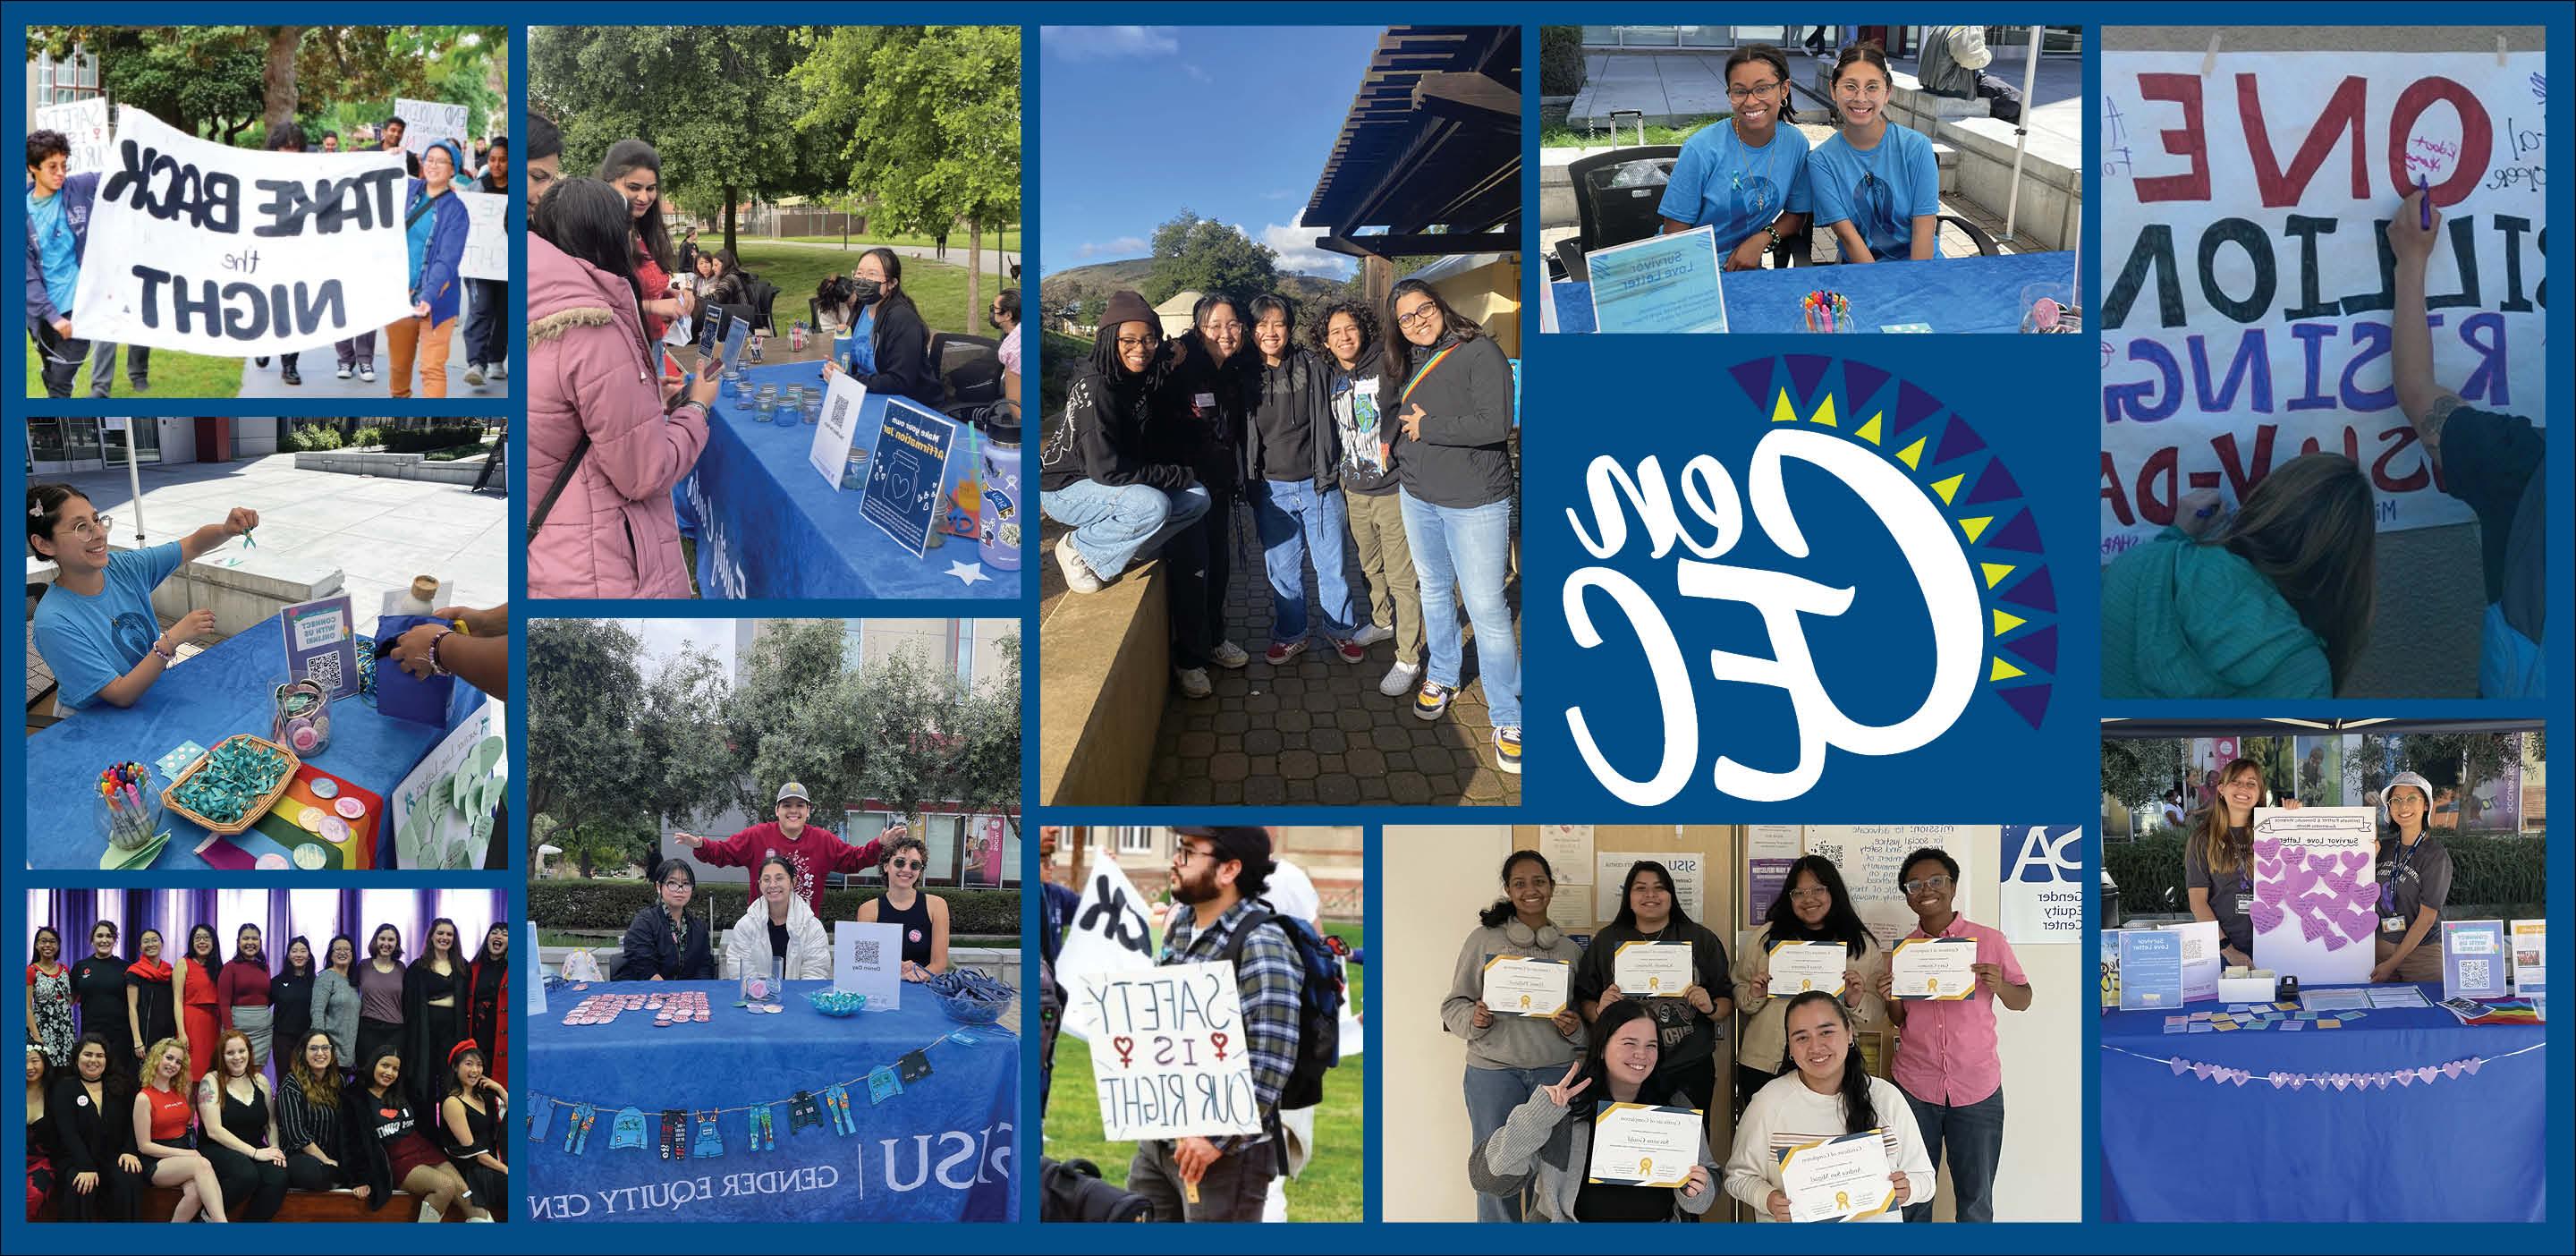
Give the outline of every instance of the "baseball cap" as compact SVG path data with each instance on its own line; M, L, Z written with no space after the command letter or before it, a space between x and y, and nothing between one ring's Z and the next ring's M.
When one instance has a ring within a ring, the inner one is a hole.
M812 801L801 783L791 780L782 784L773 803L782 803L791 799L806 802L810 806Z

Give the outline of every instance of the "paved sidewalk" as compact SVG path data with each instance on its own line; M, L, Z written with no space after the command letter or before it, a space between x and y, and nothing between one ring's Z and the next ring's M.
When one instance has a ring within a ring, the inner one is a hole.
M332 345L326 344L302 352L297 360L301 384L289 387L282 380L283 361L272 355L264 368L254 359L243 359L240 398L373 401L390 399L390 362L384 335L378 331L375 356L376 380L370 383L353 374L347 381L335 378L336 356ZM510 397L511 380L488 380L480 390L462 382L467 360L463 331L464 317L460 314L451 333L451 350L447 373L447 400L462 399L504 401ZM420 392L416 365L413 400L427 400Z

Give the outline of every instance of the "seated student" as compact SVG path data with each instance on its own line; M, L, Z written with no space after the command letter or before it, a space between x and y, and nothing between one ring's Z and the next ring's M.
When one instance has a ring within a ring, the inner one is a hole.
M202 526L180 539L144 549L110 553L112 518L99 514L83 490L67 484L33 484L26 490L26 521L30 551L57 564L58 574L29 619L36 649L57 677L57 714L68 715L99 702L130 708L176 659L179 645L215 631L214 613L203 608L186 613L166 632L159 630L151 599L153 591L183 564L204 556L234 537L247 534L259 524L257 511L232 507L223 523Z
M1922 34L1919 79L1923 89L1933 94L1964 100L1987 99L1992 117L2005 122L2019 122L2024 101L2021 92L1999 76L1983 72L1993 59L1981 25L1927 26Z
M1891 1072L1916 1122L1929 1162L1937 1167L1947 1142L1957 1221L1992 1222L1992 1190L2006 1120L1994 1007L2020 1011L2029 1008L2033 991L2002 931L1970 922L1953 907L1960 872L1956 861L1943 850L1924 848L1911 853L1901 867L1899 885L1919 923L1907 938L1973 938L1976 986L1968 1000L1908 1002L1895 998L1886 969L1876 979L1891 1021L1902 1030ZM1917 1201L1904 1209L1907 1222L1932 1220L1929 1201Z
M727 932L724 959L724 978L738 980L747 973L770 972L773 962L781 964L785 980L829 979L832 975L832 954L826 930L819 919L793 891L797 878L796 868L783 856L771 855L762 862L758 875L758 890L740 920Z
M1831 78L1842 125L1808 157L1817 224L1831 229L1848 264L1882 260L1924 260L1938 257L1939 172L1931 143L1918 132L1887 120L1885 114L1892 83L1883 50L1872 42L1843 49Z
M845 275L828 275L820 281L813 297L809 298L809 313L811 324L817 332L828 339L849 326L858 306L854 281Z
M1069 589L1096 593L1131 564L1209 512L1210 496L1190 466L1145 461L1149 376L1161 344L1160 320L1139 294L1123 289L1109 297L1089 360L1076 366L1061 425L1047 437L1041 456L1042 512L1073 530L1060 537L1055 553Z
M251 1041L241 1029L225 1030L217 1046L215 1071L206 1075L196 1088L196 1116L204 1135L202 1151L212 1168L226 1213L234 1220L255 1222L273 1219L283 1203L289 1180L268 1079L258 1071Z
M1581 1059L1568 1066L1558 1084L1537 1088L1492 1134L1471 1149L1467 1176L1481 1197L1519 1197L1535 1183L1533 1206L1539 1218L1551 1221L1673 1221L1705 1214L1717 1195L1716 1164L1702 1134L1693 1163L1679 1189L1592 1182L1591 1140L1598 1103L1691 1106L1691 1097L1670 1086L1669 1075L1658 1070L1659 1032L1645 1001L1623 998L1601 1009Z
M1741 46L1726 61L1724 73L1732 112L1722 123L1703 126L1683 143L1659 207L1664 235L1711 225L1724 270L1760 269L1765 255L1804 225L1812 207L1808 140L1796 126L1780 126L1784 118L1794 123L1788 62L1784 54L1766 43Z
M696 889L693 867L684 859L663 860L655 874L659 902L640 909L624 935L614 975L620 981L659 980L710 980L715 974L707 921L686 912Z
M380 1047L360 1072L360 1078L343 1092L341 1121L348 1149L342 1158L351 1165L372 1211L381 1210L397 1188L420 1201L419 1222L440 1222L450 1205L461 1205L468 1221L491 1221L491 1214L472 1199L468 1185L423 1131L403 1081L404 1060L393 1047Z
M2375 509L2370 479L2353 461L2338 454L2313 453L2280 464L2246 496L2233 518L2221 520L2217 490L2194 490L2177 502L2175 524L2118 556L2101 572L2102 692L2106 698L2325 698L2334 696L2366 643L2374 602Z
M845 369L872 394L906 397L937 410L943 399L943 385L929 358L929 331L911 296L903 288L901 258L887 247L867 249L852 271L853 297L857 306L845 362L827 361L822 371L826 380Z
M502 1154L506 1147L507 1088L486 1074L486 1055L470 1040L460 1044L449 1060L448 1081L440 1106L440 1118L451 1165L469 1184L471 1197L485 1203L496 1220L507 1220L508 1176Z
M1882 1131L1894 1201L1886 1211L1852 1220L1901 1221L1899 1206L1931 1200L1936 1177L1910 1110L1898 1086L1868 1074L1847 1007L1820 989L1791 997L1785 1016L1789 1057L1796 1067L1761 1088L1740 1117L1723 1178L1729 1194L1753 1207L1759 1221L1789 1221L1791 1204L1783 1188L1778 1152L1797 1145L1874 1130Z
M2442 472L2437 484L2477 512L2482 539L2482 568L2487 606L2482 623L2478 689L2482 698L2545 698L2545 539L2547 519L2544 435L2526 418L2470 407L2435 379L2425 297L2428 256L2446 234L2443 214L2425 212L2419 192L2409 194L2385 229L2396 264L2391 348L2393 379L2399 405Z
M194 1117L188 1094L193 1087L186 1075L190 1052L172 1039L163 1039L149 1046L143 1057L141 1084L129 1108L133 1152L142 1159L149 1185L178 1187L181 1195L170 1219L174 1222L196 1220L202 1212L205 1221L226 1222L225 1199L209 1160L198 1152L193 1134Z
M357 1182L350 1165L342 1159L346 1151L339 1099L343 1070L332 1032L317 1028L305 1034L284 1079L277 1087L278 1145L287 1152L285 1167L291 1189L316 1192L347 1188L363 1200L370 1188Z
M927 862L926 844L906 834L888 842L885 864L888 887L883 895L861 904L856 918L861 922L895 924L903 928L902 975L906 981L924 981L949 969L950 906L939 896L921 890Z
M134 1124L130 1115L131 1079L110 1069L111 1047L107 1033L91 1029L76 1042L70 1074L57 1081L46 1101L60 1158L60 1217L67 1221L124 1221L136 1219L138 1204L150 1183L134 1145Z

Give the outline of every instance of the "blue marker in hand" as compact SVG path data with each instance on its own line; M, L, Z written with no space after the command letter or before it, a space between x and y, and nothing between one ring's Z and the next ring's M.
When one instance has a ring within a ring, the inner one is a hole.
M2418 174L2419 204L2419 225L2421 229L2428 231L2433 227L2429 194L2429 187L2424 175Z

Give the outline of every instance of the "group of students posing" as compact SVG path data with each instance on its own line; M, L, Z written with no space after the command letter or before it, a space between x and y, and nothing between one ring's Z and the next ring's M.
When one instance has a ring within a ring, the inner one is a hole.
M1341 662L1362 663L1369 645L1392 638L1396 659L1378 689L1390 697L1411 693L1418 718L1439 720L1462 684L1465 636L1457 604L1472 627L1500 771L1520 772L1520 680L1515 623L1506 596L1518 478L1512 451L1514 390L1511 364L1501 347L1424 281L1398 281L1381 310L1351 299L1332 301L1300 331L1298 306L1275 293L1248 302L1214 292L1196 302L1190 330L1166 341L1160 319L1136 291L1109 297L1089 358L1076 367L1061 422L1048 434L1041 459L1044 515L1069 528L1055 556L1071 590L1093 593L1159 549L1167 559L1172 657L1180 690L1194 699L1213 693L1207 667L1242 668L1251 656L1226 633L1236 501L1250 503L1273 601L1268 663L1287 664L1319 633ZM1345 546L1355 540L1366 587L1345 570ZM1311 563L1319 604L1311 617L1303 587Z
M431 925L429 951L406 965L398 928L380 924L362 961L349 935L335 936L318 961L306 938L291 939L282 968L268 970L257 925L241 926L232 959L220 957L211 925L192 928L187 954L168 962L158 930L142 929L131 961L117 953L118 926L102 920L91 929L92 955L66 966L55 930L40 926L27 976L27 1216L35 1220L50 1202L64 1220L137 1220L147 1188L176 1187L181 1195L170 1220L267 1220L279 1213L287 1191L351 1190L379 1210L397 1189L421 1201L421 1221L441 1220L452 1205L471 1221L502 1217L507 1193L500 1135L507 1105L508 927L496 922L471 960L458 950L456 924L441 917Z
M1904 1002L1890 996L1889 949L1860 918L1832 861L1814 854L1795 861L1754 948L1730 961L1724 942L1683 910L1664 865L1640 860L1625 874L1618 917L1581 945L1547 916L1556 888L1552 868L1538 851L1518 850L1503 865L1504 898L1483 912L1461 949L1441 1019L1468 1046L1464 1088L1472 1141L1468 1170L1482 1221L1678 1220L1706 1214L1722 1188L1764 1220L1788 1220L1778 1153L1801 1144L1876 1130L1885 1141L1892 1191L1906 1221L1930 1221L1934 1176L1946 1148L1959 1221L1988 1221L2004 1116L1994 1008L2027 1009L2032 990L2004 936L1953 909L1959 869L1949 854L1928 847L1905 858L1899 884L1919 921L1909 936L1974 938L1978 983L1971 998L1954 1002ZM1744 1020L1734 1055L1735 1139L1723 1168L1705 1145L1681 1188L1592 1183L1589 1155L1595 1103L1630 1102L1708 1110L1717 1093L1719 1045L1739 1010ZM1498 955L1559 960L1572 965L1569 1005L1549 1019L1501 1014L1481 1002L1482 973ZM1624 942L1688 942L1695 982L1677 996L1642 997L1617 986L1614 957ZM1843 990L1775 994L1770 988L1769 949L1792 940L1844 946ZM1868 1074L1858 1034L1897 1029L1891 1081Z

